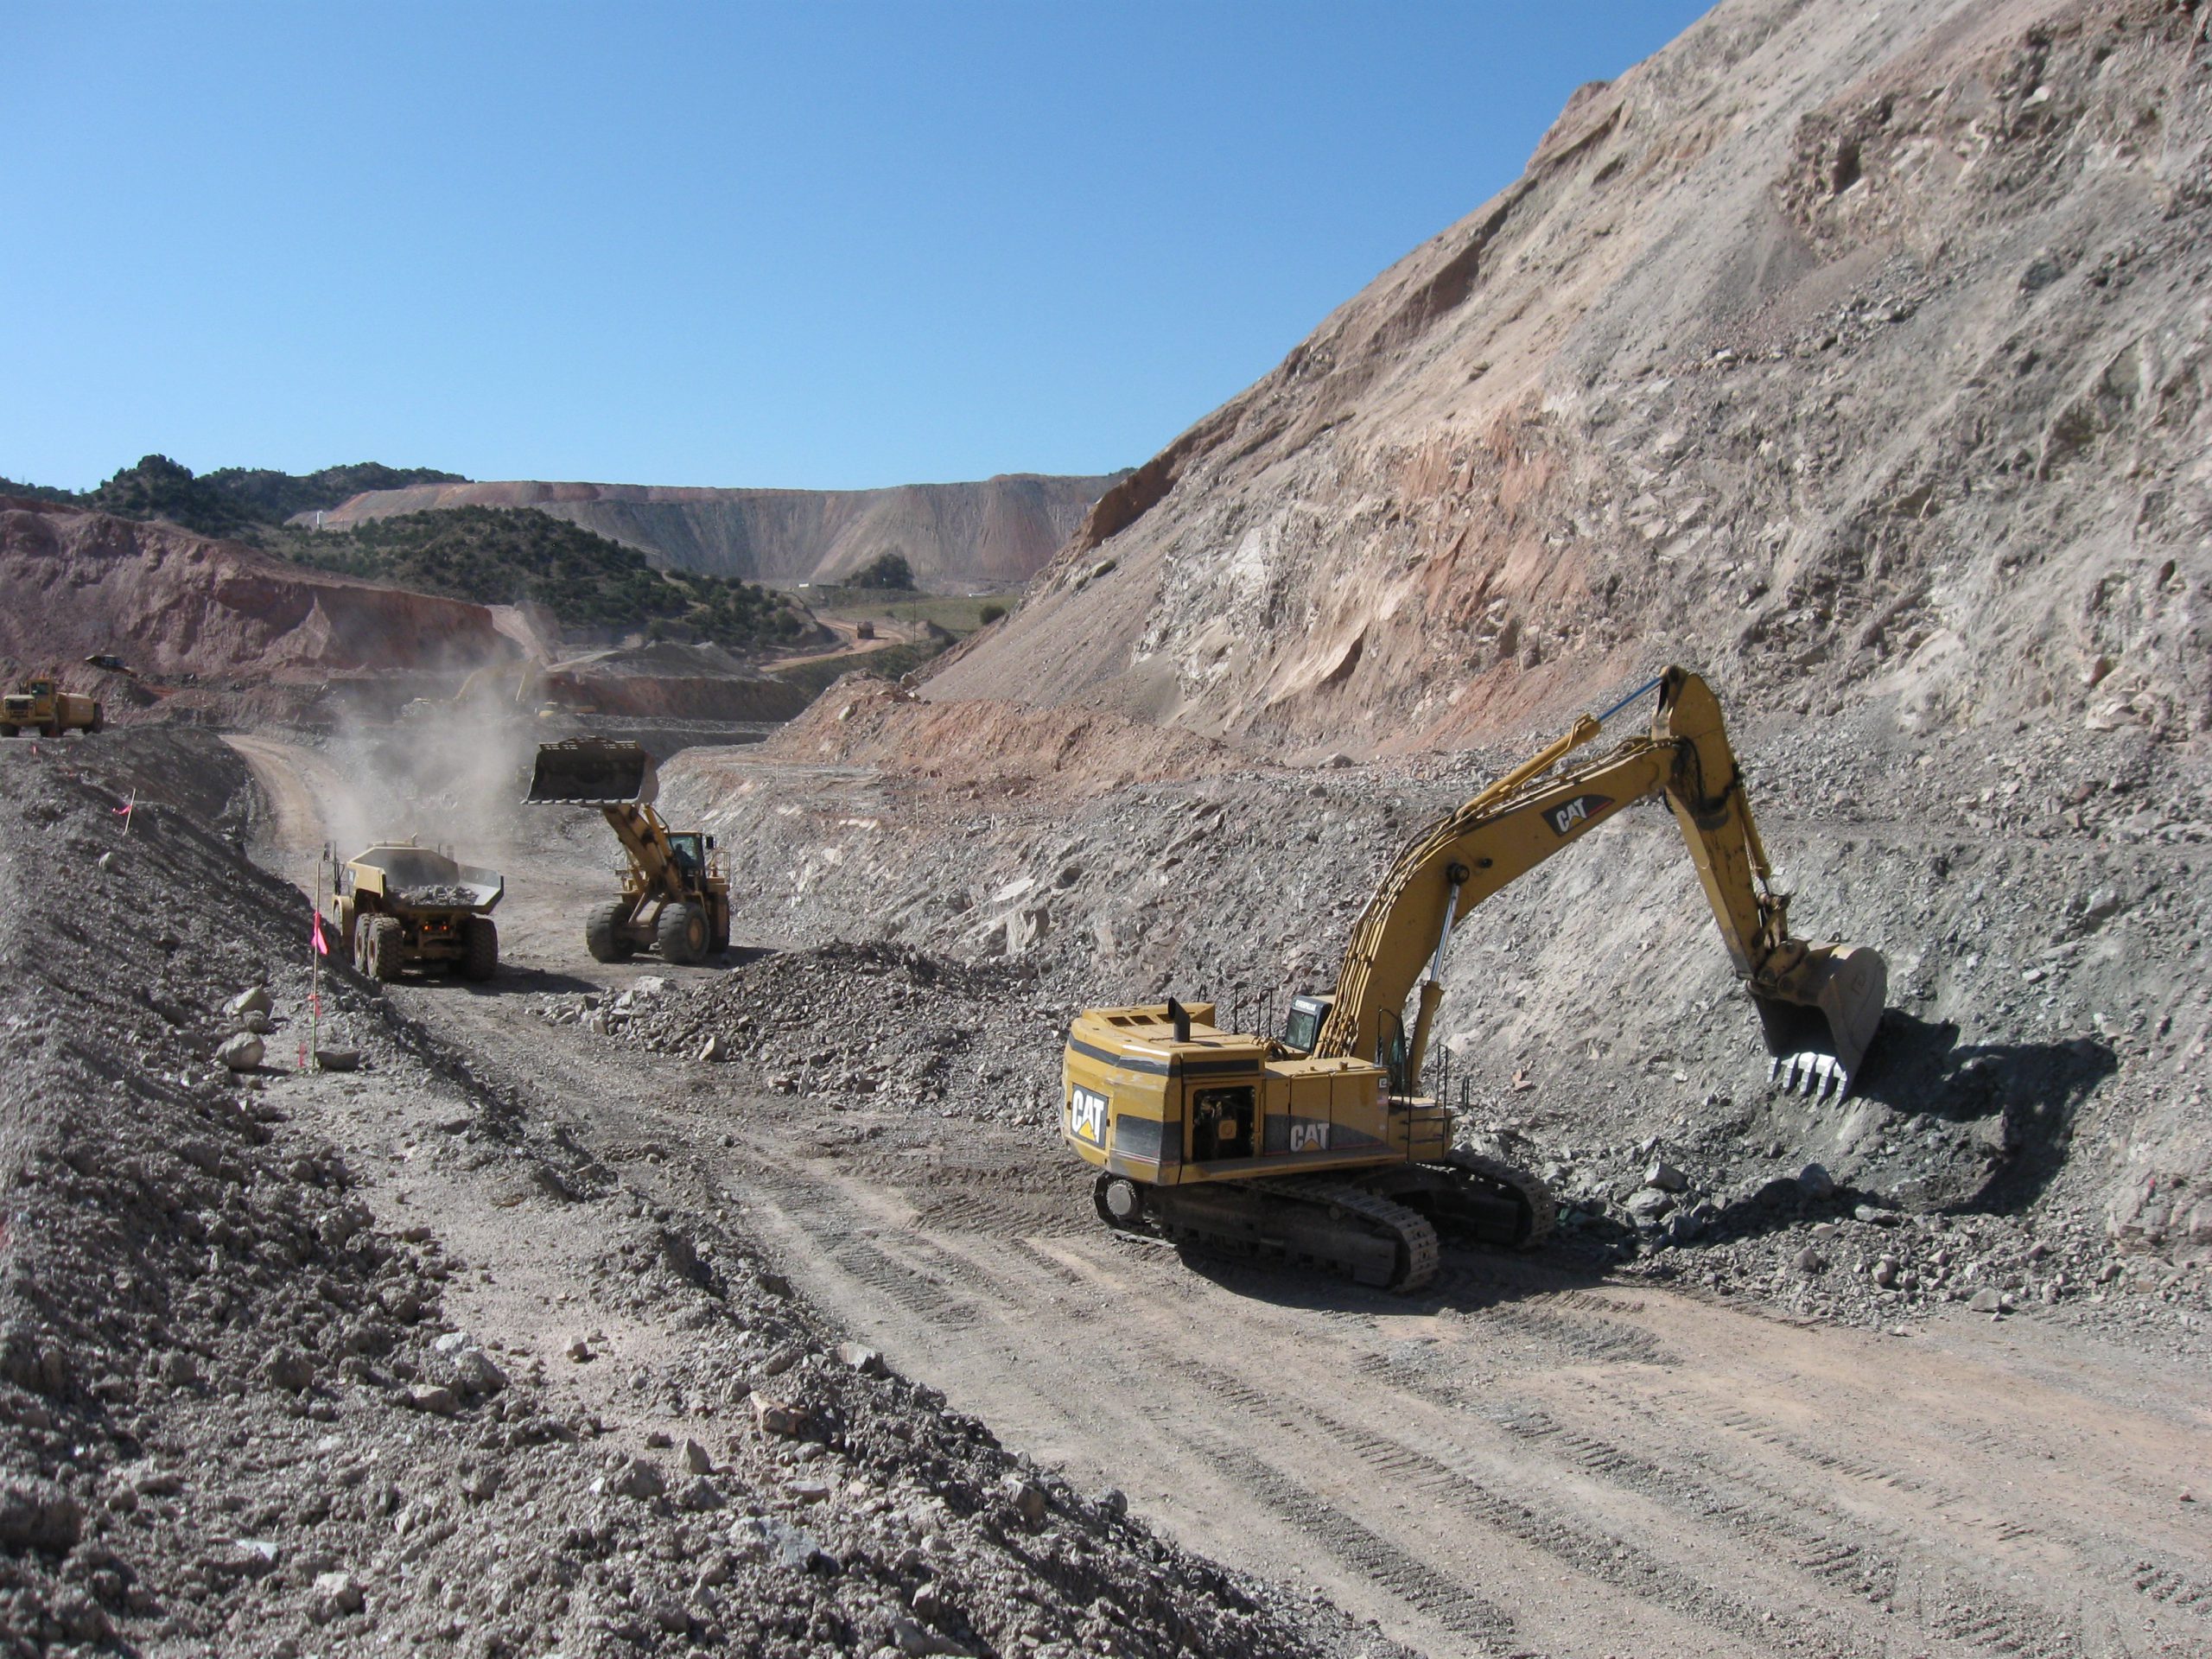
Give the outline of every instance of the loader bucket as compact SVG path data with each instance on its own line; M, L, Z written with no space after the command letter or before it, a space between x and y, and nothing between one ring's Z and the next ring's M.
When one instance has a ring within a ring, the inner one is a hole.
M1879 952L1869 947L1826 944L1809 946L1803 979L1808 995L1802 1002L1754 994L1770 1056L1770 1079L1788 1091L1840 1101L1849 1095L1864 1057L1877 1033L1886 1002L1886 964Z
M657 768L652 756L636 742L594 738L583 738L539 746L526 803L599 805L649 803L657 796Z

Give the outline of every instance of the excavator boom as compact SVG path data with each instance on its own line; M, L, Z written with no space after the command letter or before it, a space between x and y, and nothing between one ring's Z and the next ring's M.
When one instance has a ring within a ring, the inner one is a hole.
M1440 949L1452 925L1484 900L1633 802L1663 793L1681 831L1736 972L1759 1009L1775 1080L1809 1094L1847 1095L1878 1024L1886 993L1886 966L1871 948L1798 941L1788 933L1787 896L1775 887L1714 697L1700 677L1672 668L1658 680L1659 704L1649 734L1630 739L1604 758L1561 772L1555 770L1569 753L1597 736L1600 722L1586 715L1563 739L1428 828L1394 863L1361 918L1342 965L1332 1007L1313 1052L1377 1059L1395 1050L1397 1020L1427 968L1414 1033L1406 1047L1405 1085L1416 1080L1440 992Z

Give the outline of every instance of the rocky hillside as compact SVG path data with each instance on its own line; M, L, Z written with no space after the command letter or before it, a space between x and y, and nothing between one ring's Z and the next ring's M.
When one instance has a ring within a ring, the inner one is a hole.
M1882 707L1907 724L2019 715L2184 738L2212 720L2202 630L2211 563L2204 283L2212 200L2205 10L2169 0L1914 0L1879 8L1727 0L1668 48L1614 81L1580 90L1513 186L1387 270L1255 384L1106 493L1018 615L943 671L942 695L1084 702L1215 731L1331 745L1426 746L1504 728L1671 658L1722 671L1739 701L1785 714Z
M904 555L922 587L938 591L985 590L1023 583L1046 563L1115 479L1003 475L977 483L910 486L853 492L699 488L578 483L497 482L442 485L365 492L322 518L325 528L343 529L378 518L434 509L470 506L531 506L642 550L669 566L709 575L781 584L833 582L891 552Z
M461 671L516 654L485 607L386 588L275 560L234 543L215 541L168 524L137 523L89 511L21 499L0 498L0 655L35 667L71 662L93 652L116 652L143 671L165 677L299 679L367 671Z

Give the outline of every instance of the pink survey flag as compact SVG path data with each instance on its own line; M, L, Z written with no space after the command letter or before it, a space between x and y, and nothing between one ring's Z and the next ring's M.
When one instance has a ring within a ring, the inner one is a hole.
M329 947L319 912L311 912L311 938L312 948L316 954L327 957L329 953Z

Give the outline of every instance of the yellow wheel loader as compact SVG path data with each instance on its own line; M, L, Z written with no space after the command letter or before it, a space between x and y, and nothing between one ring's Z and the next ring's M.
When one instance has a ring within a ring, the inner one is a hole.
M55 737L66 731L80 729L92 734L102 730L105 713L101 703L91 696L60 690L53 677L39 677L25 680L16 690L0 697L0 737L14 737L25 728L44 736Z
M657 794L657 770L652 757L638 743L596 738L582 738L539 746L527 804L600 806L627 856L620 896L594 909L585 921L585 944L594 960L611 963L626 959L637 950L656 949L670 963L689 965L728 948L730 918L727 867L710 835L671 831L651 804Z
M1533 1243L1552 1226L1553 1199L1535 1177L1453 1149L1450 1112L1420 1091L1421 1066L1440 999L1442 964L1453 926L1479 903L1635 801L1662 794L1675 814L1738 976L1758 1013L1770 1055L1770 1080L1813 1096L1845 1096L1879 1023L1886 994L1886 964L1872 948L1802 942L1789 932L1788 896L1774 883L1714 696L1700 677L1675 667L1600 716L1583 715L1566 735L1424 830L1395 861L1358 921L1332 995L1295 996L1279 1039L1219 1031L1209 1004L1089 1009L1072 1022L1064 1058L1063 1139L1096 1171L1093 1199L1102 1221L1214 1249L1313 1263L1370 1285L1414 1289L1436 1271L1440 1222L1510 1247ZM1660 696L1651 729L1599 760L1561 771L1560 763L1598 736L1605 720L1656 687Z
M330 901L339 948L365 976L386 982L397 979L406 966L442 963L467 979L489 981L498 970L499 936L490 914L504 893L504 879L495 872L460 864L445 853L410 842L377 844L336 865Z

